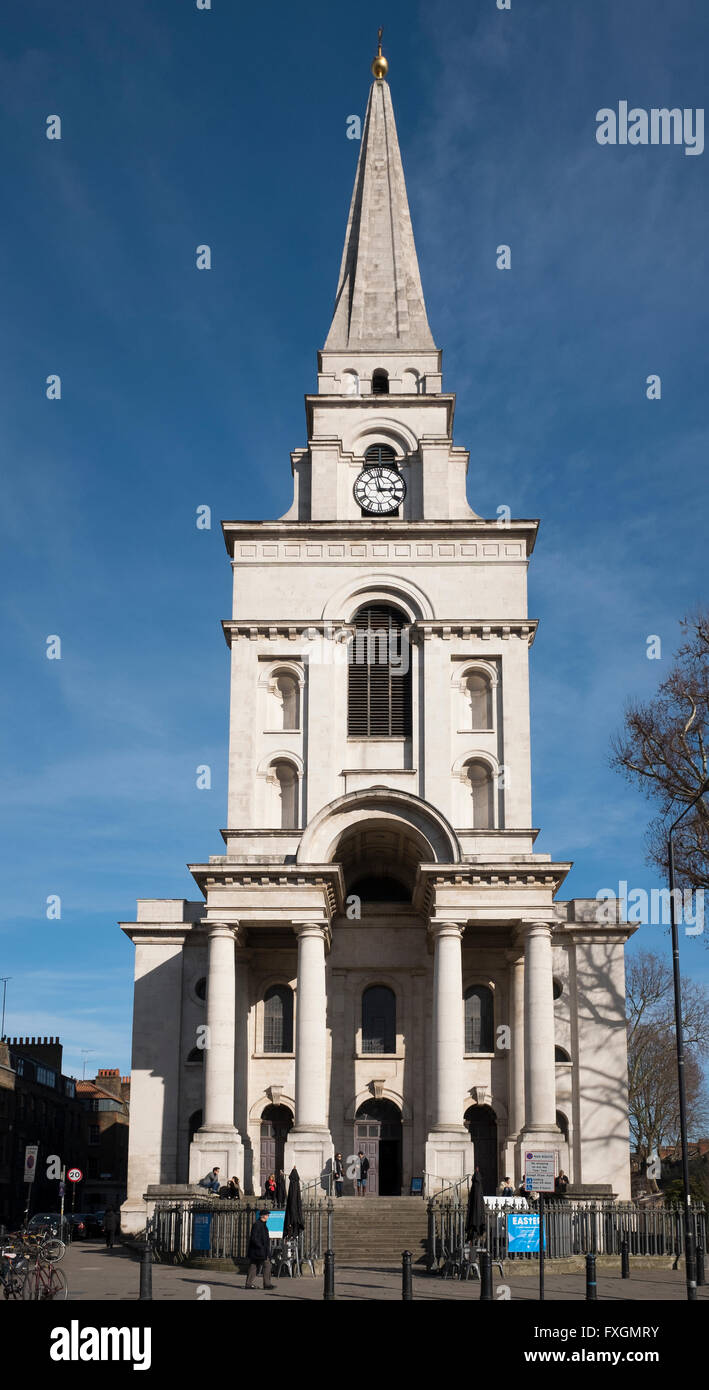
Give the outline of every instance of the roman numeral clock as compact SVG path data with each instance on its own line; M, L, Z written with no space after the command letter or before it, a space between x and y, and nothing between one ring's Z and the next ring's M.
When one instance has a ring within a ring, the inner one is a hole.
M366 451L364 468L359 474L354 484L353 493L355 499L364 513L370 515L389 515L397 513L406 494L406 484L395 463L393 450L379 445Z

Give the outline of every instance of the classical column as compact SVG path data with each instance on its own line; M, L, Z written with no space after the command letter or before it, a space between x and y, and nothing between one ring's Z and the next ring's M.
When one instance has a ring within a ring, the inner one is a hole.
M298 939L295 1060L295 1121L286 1146L285 1160L286 1168L297 1167L301 1179L310 1180L321 1177L333 1155L333 1148L328 1125L327 1084L327 1034L326 947L329 941L329 930L326 924L311 921L292 924Z
M236 1021L236 946L241 937L237 923L209 922L207 926L208 936L208 953L206 1033L197 1037L197 1046L204 1045L204 1092L203 1121L190 1146L189 1176L191 1182L199 1181L214 1165L220 1168L220 1178L224 1182L236 1174L243 1183L244 1154L242 1142L234 1122L235 1045Z
M297 1005L296 1028L295 1085L295 1128L307 1130L326 1128L326 1002L325 959L326 927L314 922L295 924L298 940Z
M460 1180L472 1169L473 1149L462 1119L463 1102L464 1022L462 979L462 927L455 923L433 921L429 926L434 945L432 1054L432 1100L431 1121L426 1148L426 1171L429 1176L429 1188Z
M525 1046L525 1133L532 1131L558 1133L556 1123L555 1060L551 925L541 920L524 925L524 1024Z
M207 1023L206 1046L204 1050L204 1093L203 1130L231 1128L234 1124L234 1095L236 974L235 945L238 928L227 923L213 923L209 928L207 995Z
M431 927L434 943L433 1058L433 1129L462 1130L464 1027L462 976L462 928L456 923L434 922Z
M523 1128L525 1120L525 1061L524 1038L524 955L510 953L509 978L509 1011L510 1033L509 1076L509 1131L511 1135L517 1136Z

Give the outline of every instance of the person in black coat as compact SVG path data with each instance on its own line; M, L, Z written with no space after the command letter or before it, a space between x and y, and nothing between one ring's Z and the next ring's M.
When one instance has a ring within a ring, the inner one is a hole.
M112 1249L114 1244L114 1239L119 1227L119 1215L114 1206L110 1205L106 1210L104 1216L104 1229L107 1248Z
M263 1289L271 1289L275 1287L271 1280L270 1236L267 1226L268 1214L267 1210L262 1210L259 1214L251 1229L247 1250L247 1256L250 1261L245 1288L252 1289L256 1287L255 1280L259 1271L263 1273Z

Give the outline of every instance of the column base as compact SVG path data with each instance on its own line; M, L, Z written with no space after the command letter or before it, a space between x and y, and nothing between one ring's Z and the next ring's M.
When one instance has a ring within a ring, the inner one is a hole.
M220 1181L224 1186L232 1176L237 1176L243 1191L244 1181L244 1147L238 1131L235 1127L225 1127L203 1128L197 1131L190 1145L189 1164L189 1180L191 1184L197 1183L217 1165L220 1169Z
M331 1172L334 1155L334 1147L328 1127L299 1127L295 1125L290 1131L285 1145L284 1166L287 1177L293 1167L297 1169L302 1185L320 1178L327 1172ZM327 1190L324 1183L323 1191Z
M429 1133L425 1148L425 1168L427 1176L427 1188L429 1196L448 1184L459 1182L474 1171L474 1148L467 1130L462 1125L448 1128L433 1128Z

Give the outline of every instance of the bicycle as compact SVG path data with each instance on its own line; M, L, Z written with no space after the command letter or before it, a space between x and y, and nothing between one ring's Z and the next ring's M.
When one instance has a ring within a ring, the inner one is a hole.
M44 1301L68 1298L68 1285L64 1272L57 1268L56 1264L38 1257L35 1263L27 1271L23 1280L21 1297L25 1301Z
M3 1248L0 1252L0 1284L3 1290L3 1295L6 1300L18 1299L22 1297L23 1284L28 1268L26 1258L15 1249Z

